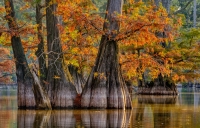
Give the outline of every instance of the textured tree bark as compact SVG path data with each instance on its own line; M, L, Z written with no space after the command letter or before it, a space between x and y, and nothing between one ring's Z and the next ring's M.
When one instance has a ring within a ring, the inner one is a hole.
M47 79L48 85L44 86L47 91L51 102L52 108L70 108L74 107L74 105L73 101L75 98L77 94L76 90L73 84L70 82L70 78L66 77L64 72L63 69L62 61L63 61L61 45L59 37L59 31L57 27L58 21L58 17L54 15L54 13L57 9L57 5L50 0L46 0L46 6L47 4L46 13L47 35L47 39L48 55L48 68Z
M79 96L75 98L79 98L79 97L82 92L83 87L85 84L85 80L82 75L83 74L78 73L78 69L74 66L72 65L68 65L64 63L64 61L62 62L65 73L65 75L70 82L72 82L75 87L77 92L79 95ZM58 24L63 25L63 21L61 16L59 16L58 19Z
M50 101L48 96L46 92L43 88L41 84L40 80L37 74L37 71L39 70L37 70L35 65L33 65L30 70L30 71L32 74L34 81L33 90L35 98L36 104L36 108L39 109L52 109Z
M36 22L38 25L37 29L38 33L38 39L40 42L38 45L38 49L35 54L36 54L36 55L38 58L39 65L40 79L41 83L45 83L43 82L46 81L47 73L46 60L46 56L44 52L44 40L42 32L42 22L43 14L41 12L42 7L40 3L37 3L36 6Z
M15 64L16 62L16 70L18 89L18 108L34 108L36 104L35 103L34 95L32 90L33 80L31 73L30 73L28 65L24 52L21 42L20 36L18 34L18 28L15 17L15 13L14 9L13 2L12 0L4 0L6 12L6 14L5 18L7 19L9 28L11 32L12 36L11 37L11 42L14 55L15 60L16 59Z
M38 25L37 29L38 33L38 40L41 42L38 45L38 49L35 54L36 54L37 58L38 56L39 68L40 76L37 75L37 70L34 64L32 67L31 72L33 76L34 82L33 91L35 96L36 106L39 109L52 109L49 97L48 96L46 90L44 90L43 85L46 80L47 74L46 60L46 56L44 52L44 41L42 31L42 22L43 14L41 12L42 7L41 5L41 1L39 1L36 5L36 22Z
M70 65L69 67L68 65L69 71L72 77L72 81L75 87L78 94L81 94L82 92L82 90L86 82L82 75L83 74L78 73L78 69L72 65Z
M116 35L116 33L114 33L119 31L119 24L116 19L115 17L115 13L121 14L123 1L121 0L108 0L107 9L108 14L107 12L106 18L108 22L104 22L104 30L107 31L106 35L103 35L101 39L99 50L95 64L95 65L92 70L84 88L83 91L81 99L81 106L85 108L131 108L131 101L129 93L126 85L121 73L121 70L119 64L118 52L119 52L117 43L114 39Z

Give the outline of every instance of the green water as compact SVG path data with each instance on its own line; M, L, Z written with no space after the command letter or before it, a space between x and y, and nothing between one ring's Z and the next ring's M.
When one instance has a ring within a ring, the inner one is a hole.
M173 96L142 96L132 95L132 99L133 109L131 110L54 110L50 111L40 110L17 110L17 99L16 95L17 93L16 89L10 88L0 88L0 128L55 128L59 127L64 128L91 128L89 127L98 128L111 127L118 128L122 127L137 128L200 128L200 90L196 89L184 89L179 88L179 95L175 97Z

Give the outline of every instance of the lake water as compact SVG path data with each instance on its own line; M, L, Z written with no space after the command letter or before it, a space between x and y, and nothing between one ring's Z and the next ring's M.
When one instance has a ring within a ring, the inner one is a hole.
M0 128L50 128L88 128L92 127L97 128L111 127L116 128L124 127L135 128L200 128L200 90L191 88L187 89L183 88L179 88L179 95L175 97L173 96L142 96L132 95L132 99L133 109L131 110L67 110L54 110L50 111L40 110L17 110L17 96L16 98L17 91L11 87L9 88L0 88Z

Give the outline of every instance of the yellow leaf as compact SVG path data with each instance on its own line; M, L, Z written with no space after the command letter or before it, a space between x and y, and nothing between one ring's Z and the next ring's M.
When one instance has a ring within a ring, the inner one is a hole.
M60 79L60 77L55 75L53 78L56 79Z
M96 78L98 76L98 72L94 72L94 77Z

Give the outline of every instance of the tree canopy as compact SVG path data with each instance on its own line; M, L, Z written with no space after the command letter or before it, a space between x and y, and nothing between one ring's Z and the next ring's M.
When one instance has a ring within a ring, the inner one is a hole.
M171 68L172 63L181 60L175 55L181 52L183 56L184 48L178 45L177 41L180 42L187 44L192 36L197 39L192 39L192 44L197 45L198 37L198 33L195 33L193 28L189 34L183 32L191 28L185 26L192 20L192 16L187 13L192 12L192 1L173 1L169 18L164 8L161 7L155 12L155 6L147 3L148 2L126 2L123 6L123 15L118 17L121 24L121 28L115 40L120 40L120 62L124 71L123 73L127 78L131 78L133 79L146 70L148 70L148 74L154 79L160 71L164 74L177 74L175 70L171 73L173 68ZM101 34L105 32L102 27L104 20L101 14L106 14L105 10L106 1L91 0L83 1L73 1L75 2L64 0L66 1L58 1L58 10L54 13L62 18L62 23L58 25L61 35L63 53L67 64L71 64L79 68L79 72L88 72L94 64L95 56L96 56ZM27 1L15 2L16 15L18 26L24 49L28 58L30 58L29 62L36 62L35 52L39 41L37 37L37 25L35 19L35 13L34 8L39 1ZM2 1L1 3L0 11L1 19L1 44L5 46L10 46L9 39L14 32L6 27L6 20L3 18L5 14L5 10ZM167 38L162 39L156 37L155 32L162 31L164 30L167 24L170 29ZM164 50L158 43L165 39L166 42L170 42L170 48ZM43 21L42 32L46 36L46 27ZM44 7L40 12L45 15ZM138 50L142 51L138 57ZM43 6L45 7L44 2L42 2ZM191 17L187 20L188 15ZM138 66L141 62L142 66ZM138 71L138 67L140 67L140 71ZM46 43L46 38L43 39ZM48 54L45 51L44 54ZM162 60L162 63L158 62ZM189 12L185 10L190 10ZM172 53L176 52L176 54Z

